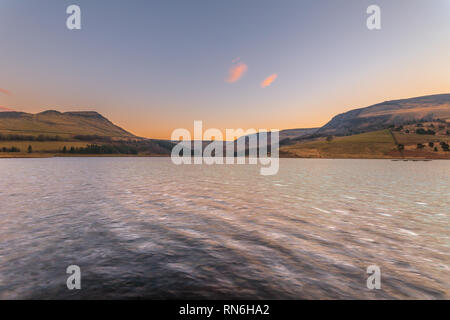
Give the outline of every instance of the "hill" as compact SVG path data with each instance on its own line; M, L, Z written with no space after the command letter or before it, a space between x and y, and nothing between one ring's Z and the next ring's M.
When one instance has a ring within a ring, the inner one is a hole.
M280 156L285 157L354 158L399 158L450 159L449 143L450 133L450 94L442 94L408 99L389 101L364 108L357 109L338 115L321 128L297 129L282 130L279 134L280 140ZM176 142L140 138L117 126L97 112L61 112L51 110L36 114L10 111L0 112L0 157L13 156L23 154L36 157L36 153L53 155L65 153L69 155L86 154L170 155L171 150ZM249 135L227 143L236 145L245 138L245 148L249 149ZM203 148L211 142L203 141Z
M430 121L435 119L450 120L450 94L443 94L439 95L434 95L398 100L388 101L367 107L353 110L336 116L329 122L317 131L314 135L319 136L335 135L339 136L374 131L388 128L389 126L400 125L422 121Z
M50 110L38 114L10 111L0 112L0 157L31 157L63 155L69 156L78 155L153 155L157 156L170 154L173 144L169 141L146 139L138 137L119 127L100 114L92 111L62 113L54 110Z
M8 134L37 136L41 135L52 136L58 136L62 138L69 138L79 135L90 136L88 135L96 136L125 139L138 137L117 126L97 112L90 111L82 112L67 112L63 113L56 111L50 110L36 114L10 111L0 112L0 134Z
M279 137L280 141L282 141L288 139L296 139L305 137L313 134L316 133L319 128L301 128L299 129L293 129L281 130L279 133Z
M291 129L283 130L279 131L279 139L280 145L289 144L292 140L296 140L313 135L319 128L302 128L300 129ZM249 146L250 138L256 136L259 142L260 136L259 132L255 134L247 135L241 137L237 139L233 142L227 142L227 144L234 143L234 147L237 151L238 147L238 143L244 140L245 148L248 152ZM271 145L271 133L268 133L266 141L261 141L262 145Z
M450 153L448 147L450 136L450 94L441 94L407 99L388 101L367 107L353 110L336 116L328 123L311 134L284 140L280 138L280 155L286 157L342 158L400 158L443 159L450 159Z

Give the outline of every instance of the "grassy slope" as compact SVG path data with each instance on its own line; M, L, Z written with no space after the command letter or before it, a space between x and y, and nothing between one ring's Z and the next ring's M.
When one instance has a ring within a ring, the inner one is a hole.
M46 135L57 135L66 138L76 135L95 135L120 138L133 137L133 135L115 125L105 118L94 112L70 113L62 113L50 111L38 114L24 114L14 116L10 116L5 113L0 113L0 133L7 134L11 134L32 135L36 136L41 134Z
M397 125L424 119L430 120L439 118L444 120L450 118L450 94L443 94L439 95L435 95L399 100L388 101L364 108L356 109L338 115L316 132L322 136L331 135L344 135L353 133L374 131L389 127L391 125Z
M399 157L400 155L396 150L396 146L392 136L387 129L386 130L372 132L344 137L335 137L332 141L328 142L324 139L306 142L300 142L294 145L285 146L280 148L280 153L285 156L323 158L378 158Z
M292 145L284 146L280 148L280 156L289 157L314 158L402 158L402 154L398 151L392 135L388 130L383 130L349 136L341 137L335 137L331 142L327 142L324 138L314 141L302 142ZM399 142L405 144L405 151L403 155L408 158L423 158L450 159L450 153L442 151L439 147L439 152L433 152L432 148L427 147L422 150L416 150L417 143L426 143L431 140L435 141L439 138L431 136L411 134L407 136L403 136L399 138L398 134L394 133Z

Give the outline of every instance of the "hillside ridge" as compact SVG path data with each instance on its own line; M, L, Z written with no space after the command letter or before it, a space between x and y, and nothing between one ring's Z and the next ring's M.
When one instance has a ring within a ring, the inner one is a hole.
M450 120L450 94L438 94L411 98L386 101L366 107L355 109L339 114L334 117L326 124L314 133L319 136L332 135L346 135L381 130L393 125L402 125L410 122L421 121L428 121L436 119L446 120Z
M68 137L76 135L93 135L106 137L123 138L137 138L135 135L116 125L99 113L95 111L79 111L61 112L54 110L48 110L34 114L17 111L8 111L0 112L0 133L7 134L26 134L30 135L49 134L60 135L63 137Z

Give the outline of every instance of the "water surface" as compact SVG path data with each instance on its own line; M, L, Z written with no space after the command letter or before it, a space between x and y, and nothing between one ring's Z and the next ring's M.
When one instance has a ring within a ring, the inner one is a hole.
M38 299L75 298L178 298L325 299L377 298L450 299L450 161L416 162L395 162L387 160L323 160L281 159L279 175L261 177L258 166L175 166L166 158L55 158L51 159L0 159L0 299L34 298ZM82 270L82 290L70 292L66 286L66 267L77 264ZM370 265L380 266L382 274L382 290L368 290L366 268Z

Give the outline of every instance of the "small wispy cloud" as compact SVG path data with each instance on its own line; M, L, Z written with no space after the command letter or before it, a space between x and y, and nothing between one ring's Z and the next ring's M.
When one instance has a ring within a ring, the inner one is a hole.
M262 81L261 86L263 88L265 88L269 86L277 79L278 75L277 74L273 74L271 75Z
M13 109L1 106L0 107L0 112L15 111Z
M9 96L13 95L12 94L11 92L5 89L0 88L0 93L5 94Z
M239 59L232 60L234 61L232 62L236 64L232 66L229 71L229 76L224 80L229 83L233 83L237 81L247 72L248 68L246 64L242 62L238 62Z

